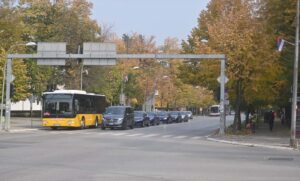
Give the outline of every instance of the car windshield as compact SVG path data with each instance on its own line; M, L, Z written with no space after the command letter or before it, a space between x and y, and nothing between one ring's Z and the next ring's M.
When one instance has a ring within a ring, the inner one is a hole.
M153 112L148 112L147 114L150 116L155 116L155 113Z
M166 112L158 112L158 116L166 116Z
M173 115L178 115L178 112L174 111L171 111L170 114Z
M105 114L109 114L120 115L124 114L125 110L125 108L121 107L108 107L105 112Z
M143 117L144 113L144 112L139 111L135 111L134 114L135 117Z

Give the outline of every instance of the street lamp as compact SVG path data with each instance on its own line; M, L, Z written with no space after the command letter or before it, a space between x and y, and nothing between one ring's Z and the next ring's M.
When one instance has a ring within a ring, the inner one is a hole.
M300 5L299 0L297 0L297 5L296 10L297 8L296 20L296 24L295 43L295 56L293 74L293 87L292 106L292 110L291 127L291 131L290 146L294 148L296 148L298 147L296 137L296 125L297 107L297 98L298 80L298 66L299 40L299 7Z
M1 129L3 129L4 131L4 129L8 130L10 126L8 120L6 120L6 129L5 126L4 127L2 117L3 115L3 109L4 93L5 81L6 77L7 65L8 61L5 61L3 69L3 76L2 87L2 91L1 108L0 119ZM34 46L38 45L34 42L29 42L24 44L24 43L12 45L7 52L9 54L12 49L13 48L19 46ZM10 80L9 85L11 82Z

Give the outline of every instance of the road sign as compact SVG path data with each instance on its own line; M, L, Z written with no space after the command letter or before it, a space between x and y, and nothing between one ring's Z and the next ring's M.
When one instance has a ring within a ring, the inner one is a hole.
M91 58L89 59L83 59L83 65L116 65L116 45L113 43L84 43L83 46L83 54L89 54ZM94 56L100 57L100 56L105 58L93 58Z
M64 42L38 42L37 50L37 54L42 55L46 57L48 56L51 57L55 57L60 54L66 54L66 43ZM37 65L65 65L65 59L57 58L45 58L41 59L37 59Z

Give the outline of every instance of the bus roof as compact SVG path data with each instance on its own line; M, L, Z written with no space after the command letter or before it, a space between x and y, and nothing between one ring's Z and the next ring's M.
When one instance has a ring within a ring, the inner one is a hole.
M88 95L103 96L105 95L103 95L92 93L87 93L86 91L80 90L56 90L52 92L44 92L43 95L48 94L77 94Z

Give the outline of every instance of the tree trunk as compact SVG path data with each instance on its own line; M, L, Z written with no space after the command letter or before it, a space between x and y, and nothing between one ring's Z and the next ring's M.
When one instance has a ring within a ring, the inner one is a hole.
M242 92L241 94L242 88L241 90L242 85L242 81L240 80L238 80L236 84L236 89L235 87L237 98L236 97L236 101L235 114L236 112L234 119L234 130L241 130L241 112L240 108L241 106Z

